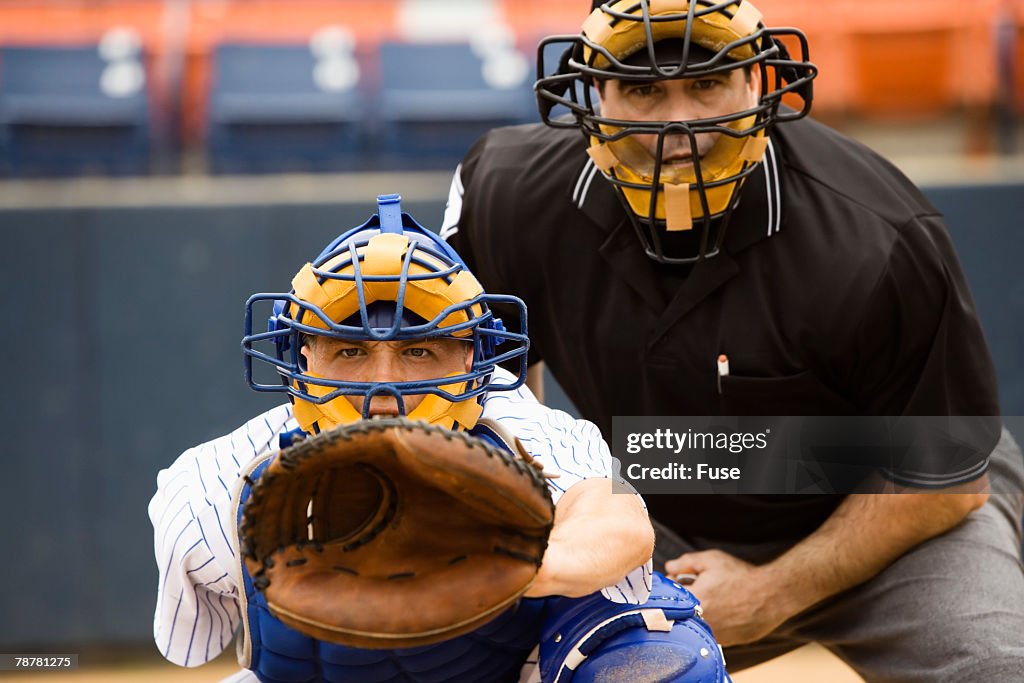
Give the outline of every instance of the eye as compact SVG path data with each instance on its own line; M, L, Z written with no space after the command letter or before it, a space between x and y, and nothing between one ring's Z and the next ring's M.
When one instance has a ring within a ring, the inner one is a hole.
M353 358L358 356L363 353L363 349L356 347L347 347L339 350L338 355L345 358Z
M656 94L656 87L652 84L638 84L630 87L627 91L628 95L639 97L650 97Z
M713 78L696 79L692 84L692 88L696 90L709 90L715 88L720 84L718 80Z
M429 353L428 349L421 347L410 347L405 350L406 354L417 358L426 357Z

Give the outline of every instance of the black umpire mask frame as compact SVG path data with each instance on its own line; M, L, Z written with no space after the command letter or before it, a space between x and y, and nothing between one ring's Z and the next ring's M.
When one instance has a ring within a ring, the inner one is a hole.
M624 21L643 22L646 48L620 58L583 34L550 36L542 40L538 47L536 93L542 122L554 128L578 128L586 139L610 144L632 135L657 136L651 184L638 183L616 176L614 169L601 172L613 186L648 257L662 264L692 264L716 255L722 247L729 219L737 205L744 182L763 162L744 162L739 172L713 181L705 181L696 136L715 133L739 139L763 131L766 136L775 124L799 120L809 113L813 99L813 81L819 69L809 61L808 38L797 28L765 28L761 23L750 35L727 44L712 53L692 38L693 20L714 13L733 18L726 8L738 4L734 1L719 3L702 0L690 1L686 12L651 17L647 0L641 0L624 11L611 10L611 1L600 8L616 22ZM646 83L671 79L696 79L754 67L760 69L760 96L752 108L718 117L683 121L629 121L602 117L592 92L592 86L610 80ZM688 244L683 254L667 248L668 235L666 221L656 218L657 197L663 192L663 152L667 136L686 136L690 147L695 180L690 186L699 199L703 214L695 218L693 227L699 229L699 245ZM683 40L678 58L658 58L653 30L655 22L685 21L685 32L672 40ZM715 214L710 211L707 190L731 184L735 187L724 209ZM646 217L636 214L623 191L628 190L649 192L649 209ZM544 59L545 48L553 44L566 44L554 69L548 69ZM782 97L793 92L802 102L800 109L781 108ZM795 38L800 48L800 59L792 59L782 37ZM570 116L553 118L552 111L558 104L568 109ZM752 56L740 60L728 56L738 50L751 50ZM728 125L752 117L754 123L740 130ZM606 66L594 66L600 59Z

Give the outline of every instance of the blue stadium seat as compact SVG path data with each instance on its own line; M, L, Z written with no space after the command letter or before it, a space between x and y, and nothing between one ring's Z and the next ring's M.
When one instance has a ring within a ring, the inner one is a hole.
M96 45L82 47L0 46L0 174L21 176L48 175L69 175L83 173L135 174L148 172L150 159L150 109L141 54L112 61L101 56Z
M500 49L490 53L474 50L469 44L426 44L383 42L380 46L380 85L376 109L380 149L384 162L390 165L425 167L450 167L458 162L477 138L492 127L536 120L530 61L520 53Z
M364 116L363 93L359 87L360 73L359 65L350 52L331 56L317 55L309 45L226 44L217 45L214 54L214 72L208 110L207 147L213 172L221 173L347 170L359 166L361 154L361 120Z

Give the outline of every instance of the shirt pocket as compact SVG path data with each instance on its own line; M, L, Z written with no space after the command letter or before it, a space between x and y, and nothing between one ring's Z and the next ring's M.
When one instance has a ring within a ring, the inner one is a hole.
M806 370L792 375L769 377L752 377L730 374L719 378L720 414L727 415L799 416L812 415L850 415L857 414L855 407L843 397L821 382L812 371Z

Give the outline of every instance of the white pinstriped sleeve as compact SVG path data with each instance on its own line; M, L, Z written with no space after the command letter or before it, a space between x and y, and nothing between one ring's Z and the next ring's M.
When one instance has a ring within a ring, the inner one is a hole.
M514 391L488 393L485 398L482 416L499 422L520 439L527 451L541 462L547 472L559 474L559 478L548 481L555 501L572 485L588 478L611 477L611 453L597 426L588 421L576 419L564 412L552 409L539 403L526 385ZM646 601L651 589L652 560L632 571L621 581L602 590L605 597L613 602L639 604ZM495 371L495 379L504 383L514 379L513 375L500 368ZM637 493L637 497L646 510L643 500Z
M156 493L149 503L148 512L154 527L154 544L159 573L158 594L154 622L154 636L157 647L166 659L181 666L198 666L219 655L231 640L240 622L240 613L237 598L241 583L232 543L238 528L231 505L231 490L242 466L264 452L277 448L279 434L295 427L289 405L282 405L258 416L230 434L187 450L169 467L158 474Z

